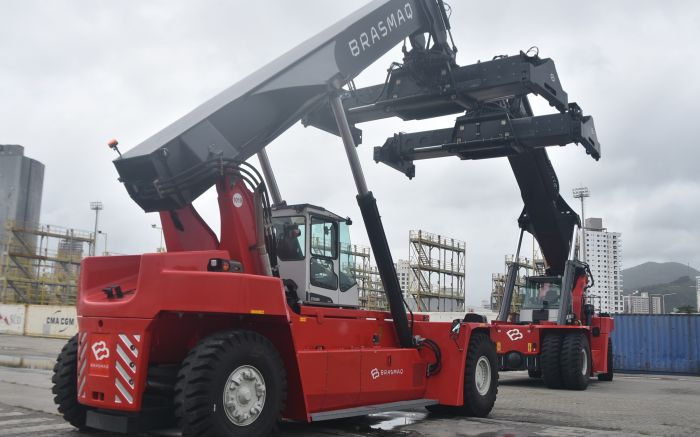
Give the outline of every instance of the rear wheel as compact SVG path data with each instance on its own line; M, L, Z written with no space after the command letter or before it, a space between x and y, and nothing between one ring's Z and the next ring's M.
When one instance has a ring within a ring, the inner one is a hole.
M58 356L53 370L52 383L53 383L52 392L54 395L54 401L63 417L68 422L73 426L81 430L86 430L86 418L87 412L90 408L83 405L78 402L77 384L77 366L78 336L74 335L64 346Z
M495 403L498 391L498 373L496 347L487 334L481 333L473 333L469 343L465 367L464 392L464 404L460 407L437 405L426 407L430 412L438 414L480 417L486 417L491 411Z
M591 371L591 360L589 343L586 335L579 332L574 332L564 336L562 347L561 361L560 361L562 377L565 388L573 390L584 390L587 388Z
M184 436L243 436L260 437L274 434L286 401L286 378L284 366L276 349L266 337L250 331L226 331L204 338L189 352L178 374L175 393L176 414Z
M562 347L562 335L559 333L549 333L544 336L542 343L541 362L541 369L543 381L548 388L558 389L563 387L560 363L560 358Z
M612 339L608 339L608 350L607 363L608 373L603 373L598 375L598 381L612 381L614 373L613 370L613 348Z
M539 368L538 370L528 370L528 376L531 378L537 379L538 378L542 378L542 372Z

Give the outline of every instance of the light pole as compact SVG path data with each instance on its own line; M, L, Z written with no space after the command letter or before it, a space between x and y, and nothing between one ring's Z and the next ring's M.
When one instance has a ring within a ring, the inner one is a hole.
M96 251L97 236L98 230L98 225L99 213L103 208L102 202L98 201L91 201L90 204L90 209L95 211L95 218L93 238L92 251L91 255L95 257Z
M584 199L590 196L590 190L586 187L579 187L573 189L573 197L580 199L581 203L581 244L581 251L582 257L581 259L584 263L586 260L585 235L585 218Z
M665 297L670 295L674 295L678 293L673 293L659 294L649 295L650 297L650 302L651 300L651 296L658 296L662 297L662 314L666 314L665 307Z
M107 233L102 231L103 230L99 230L98 233L104 236L105 241L104 244L104 249L103 256L107 256L109 255L108 248L108 235Z
M152 224L151 227L160 231L160 241L159 246L157 250L157 252L165 252L165 248L163 246L163 228L156 225L157 224Z

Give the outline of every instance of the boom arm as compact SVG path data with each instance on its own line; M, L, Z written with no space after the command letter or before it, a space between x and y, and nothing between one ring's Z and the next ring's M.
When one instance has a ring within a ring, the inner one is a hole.
M454 61L454 54L447 41L449 27L442 0L377 0L294 49L208 101L165 129L128 152L114 162L130 196L146 211L192 210L190 203L220 178L228 167L238 164L258 153L266 173L264 147L313 108L324 104L329 96L334 102L336 128L348 134L342 135L358 190L358 200L388 299L398 339L402 347L410 347L414 345L390 251L373 195L364 185L349 124L345 118L345 111L337 96L338 90L386 52L407 38L416 57L436 61L448 68ZM432 46L426 43L423 33L428 33Z
M215 183L224 162L241 162L256 154L318 104L326 101L329 89L338 89L407 37L415 51L425 51L423 33L429 33L433 44L431 51L451 61L455 58L447 43L447 33L441 0L375 0L209 100L191 112L129 151L114 162L120 177L131 197L147 212L169 210L185 207Z

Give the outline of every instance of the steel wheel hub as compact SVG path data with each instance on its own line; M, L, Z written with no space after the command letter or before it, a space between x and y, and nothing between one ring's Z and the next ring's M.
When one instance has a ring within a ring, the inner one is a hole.
M264 407L266 392L266 387L264 379L259 370L252 366L244 365L235 369L228 377L223 392L223 402L224 410L229 420L234 424L238 426L246 426L251 424L258 418Z
M491 384L491 365L487 357L481 356L478 360L476 364L475 378L475 382L476 388L478 393L483 396L487 394L490 388Z
M582 348L581 351L581 356L582 364L581 362L582 375L587 376L588 376L589 372L588 371L588 361L587 352L586 348Z

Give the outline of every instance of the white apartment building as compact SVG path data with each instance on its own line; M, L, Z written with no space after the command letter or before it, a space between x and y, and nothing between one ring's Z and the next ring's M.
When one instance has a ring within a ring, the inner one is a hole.
M601 218L586 218L585 223L585 261L589 264L595 283L589 291L595 305L601 312L616 313L621 313L625 310L622 295L623 286L622 269L622 245L621 234L616 232L610 232L603 226Z
M408 295L411 287L414 281L414 275L408 260L399 260L396 264L396 270L400 285L404 295Z
M642 292L641 295L633 294L639 292L635 291L632 295L624 296L624 312L634 314L662 314L662 298L659 296L651 296L651 309L650 306L650 298L647 292Z

